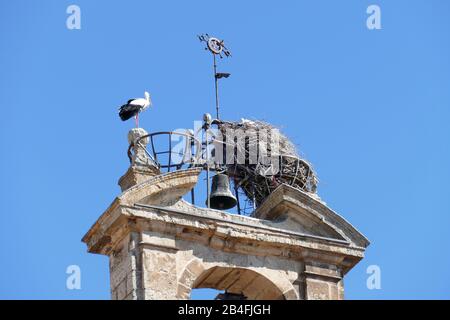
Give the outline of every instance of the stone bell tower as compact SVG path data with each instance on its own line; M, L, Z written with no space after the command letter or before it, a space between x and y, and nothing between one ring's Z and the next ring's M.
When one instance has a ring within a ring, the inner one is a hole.
M83 238L89 252L109 256L111 299L188 299L193 288L213 288L252 299L344 299L344 277L363 257L369 241L343 218L324 204L321 200L305 191L282 183L258 206L251 216L235 215L222 211L195 206L181 198L195 187L202 169L195 167L162 173L157 163L146 151L149 139L144 129L132 129L129 134L131 165L119 181L122 192L98 219Z

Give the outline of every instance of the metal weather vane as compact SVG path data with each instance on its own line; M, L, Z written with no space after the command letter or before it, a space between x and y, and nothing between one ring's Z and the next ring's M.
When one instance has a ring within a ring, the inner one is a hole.
M199 40L206 43L205 50L209 50L212 53L213 57L214 76L215 84L216 111L216 116L219 120L219 101L218 84L218 80L224 78L228 78L230 75L230 73L221 73L217 72L217 67L216 58L217 54L222 59L224 54L225 57L230 57L231 53L228 48L224 45L224 41L214 37L210 37L208 34L198 35Z

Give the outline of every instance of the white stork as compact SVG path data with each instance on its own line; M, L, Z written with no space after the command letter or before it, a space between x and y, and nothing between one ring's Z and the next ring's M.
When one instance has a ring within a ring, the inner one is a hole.
M149 94L150 93L146 92L144 93L145 97L146 98L140 98L132 99L128 100L128 102L120 107L119 110L119 115L122 121L125 121L129 119L134 116L135 118L136 123L136 127L139 127L139 114L142 110L143 111L153 104L152 103Z

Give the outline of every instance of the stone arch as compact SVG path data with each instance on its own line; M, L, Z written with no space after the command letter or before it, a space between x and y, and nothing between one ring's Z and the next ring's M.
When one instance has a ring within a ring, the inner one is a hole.
M167 206L175 203L182 198L182 196L191 190L197 182L201 169L197 168L190 168L192 169L181 170L170 172L156 176L148 177L143 181L125 190L118 198L121 204L130 205L134 205L135 203L150 204L156 204L159 206Z
M197 258L193 258L185 267L178 278L177 289L177 299L189 299L192 290L196 288L212 288L220 290L228 290L233 293L243 293L248 299L277 300L298 300L299 296L291 282L284 276L255 268L249 268L225 265L219 263L213 264L206 264Z

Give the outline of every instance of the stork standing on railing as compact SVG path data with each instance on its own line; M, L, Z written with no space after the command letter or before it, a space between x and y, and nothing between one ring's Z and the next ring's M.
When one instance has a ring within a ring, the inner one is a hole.
M128 102L120 107L119 110L119 115L122 121L125 121L129 119L134 116L135 117L136 127L139 127L139 113L145 110L149 107L153 105L152 104L149 93L145 92L144 94L145 98L137 98L128 100Z

